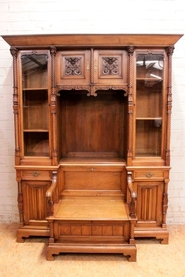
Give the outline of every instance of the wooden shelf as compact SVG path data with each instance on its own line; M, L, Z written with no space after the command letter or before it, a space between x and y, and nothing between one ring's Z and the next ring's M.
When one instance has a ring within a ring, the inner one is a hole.
M39 132L45 133L50 131L47 129L25 129L22 131L26 133L29 132L31 133L36 132L36 133Z
M136 117L136 120L162 120L162 117Z
M26 91L45 91L49 89L47 87L43 88L37 87L39 88L24 88L21 90Z

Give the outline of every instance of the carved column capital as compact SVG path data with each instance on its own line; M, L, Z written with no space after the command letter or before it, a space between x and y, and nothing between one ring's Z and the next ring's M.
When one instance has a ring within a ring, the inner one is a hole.
M134 49L134 47L132 46L128 46L127 49L129 57L131 55L133 55Z
M166 50L167 55L169 56L173 55L174 49L175 49L174 46L169 46L171 47L167 47Z
M17 57L18 51L18 49L13 47L11 47L10 50L10 52L13 57Z
M53 56L55 56L57 51L56 47L52 46L50 48L50 54Z

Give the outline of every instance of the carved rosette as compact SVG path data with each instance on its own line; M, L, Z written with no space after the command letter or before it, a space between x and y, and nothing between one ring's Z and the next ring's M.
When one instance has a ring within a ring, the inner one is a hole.
M81 75L82 73L82 69L81 69L82 67L81 62L82 64L81 57L65 57L65 75L69 76L72 75Z
M118 58L114 57L102 57L102 74L105 75L118 75L119 73L119 65Z

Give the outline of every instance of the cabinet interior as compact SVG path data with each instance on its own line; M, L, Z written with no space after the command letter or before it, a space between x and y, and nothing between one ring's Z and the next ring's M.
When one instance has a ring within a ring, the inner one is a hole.
M97 96L87 96L87 91L60 91L58 113L57 119L58 123L59 142L58 146L60 159L69 157L80 158L107 158L108 160L112 158L119 158L126 159L127 128L127 108L126 99L124 96L124 91L103 90L101 91L97 91Z

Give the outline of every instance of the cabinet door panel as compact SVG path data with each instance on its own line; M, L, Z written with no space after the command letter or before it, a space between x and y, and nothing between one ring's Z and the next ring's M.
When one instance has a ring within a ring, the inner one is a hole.
M137 222L136 227L140 227L148 225L149 226L160 226L160 225L162 221L162 208L163 188L163 183L161 182L138 182L137 184L136 182L137 192L137 208L136 206L137 217L138 221Z
M122 51L114 50L116 51L106 50L103 51L99 50L95 50L94 53L94 82L97 84L104 84L109 85L107 84L114 85L122 85L127 82L127 58L126 51Z
M24 215L24 223L28 225L32 225L33 223L33 226L36 221L46 221L46 225L48 223L45 219L47 215L46 208L46 192L50 185L50 183L48 182L41 182L37 181L33 182L31 181L29 182L22 182L23 199L24 199L23 203Z
M71 86L88 85L90 81L90 51L62 51L57 53L56 60L56 83L57 85L61 85L63 87L60 89L65 89L64 86Z

